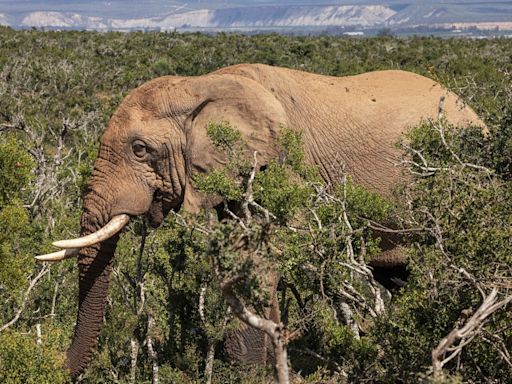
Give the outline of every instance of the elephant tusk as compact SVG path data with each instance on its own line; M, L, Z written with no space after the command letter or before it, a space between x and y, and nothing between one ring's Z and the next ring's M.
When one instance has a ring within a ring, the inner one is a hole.
M129 216L126 214L121 214L115 216L103 227L97 231L88 235L78 238L74 239L62 240L54 242L52 244L60 248L81 248L93 245L105 240L111 237L122 229L129 221Z
M79 253L80 249L81 248L71 248L63 250L43 255L35 256L35 259L42 262L58 262L75 256Z

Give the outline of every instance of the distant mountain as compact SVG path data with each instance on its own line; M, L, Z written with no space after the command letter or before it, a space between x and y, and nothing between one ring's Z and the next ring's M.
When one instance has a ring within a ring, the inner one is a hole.
M279 4L272 0L196 1L185 2L175 1L163 2L159 0L141 1L125 0L122 14L117 13L112 7L120 5L118 0L106 1L74 2L40 1L14 2L10 0L0 0L0 25L7 25L17 28L27 28L31 27L61 29L126 30L143 29L176 30L266 30L325 28L333 27L342 28L411 28L425 25L446 26L453 24L461 26L483 23L489 28L498 26L512 29L512 1L495 2L470 0L418 1L413 0L395 1L382 1L374 0L372 5L360 0L353 0L351 5L339 5L344 2L332 0L330 5L320 1L292 0L284 1ZM32 3L32 8L28 7L28 3Z
M0 25L2 25L6 26L10 25L8 19L7 15L0 13Z
M108 29L108 24L104 22L104 19L100 17L88 16L83 16L79 14L46 11L30 12L24 16L19 24L22 27L38 27L43 28L43 27L66 28L89 29Z
M245 7L214 10L200 10L168 15L161 17L126 20L111 20L112 27L121 29L141 27L169 29L180 28L214 28L218 29L249 28L267 28L335 26L369 26L383 23L397 13L390 8L383 6L260 6L258 7Z

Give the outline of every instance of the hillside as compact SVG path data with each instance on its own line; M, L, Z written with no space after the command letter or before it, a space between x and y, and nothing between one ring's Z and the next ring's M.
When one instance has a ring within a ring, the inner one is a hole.
M396 30L422 27L441 28L450 28L455 22L460 27L479 26L483 29L512 29L512 2L438 1L428 3L409 0L402 3L394 1L352 2L348 5L338 2L324 3L320 1L313 5L305 1L273 2L269 1L251 2L242 1L234 2L195 2L187 3L175 2L163 3L156 1L144 5L130 2L121 5L116 2L93 2L89 5L81 2L65 5L49 2L28 2L22 5L17 5L9 1L0 2L0 25L7 25L16 28L82 29L95 30L123 30L151 29L164 30L240 30L251 31L264 29L277 30L298 30L338 28L352 28L366 29L389 28Z

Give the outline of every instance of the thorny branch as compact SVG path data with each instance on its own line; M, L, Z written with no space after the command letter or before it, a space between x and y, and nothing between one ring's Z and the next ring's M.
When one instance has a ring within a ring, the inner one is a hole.
M17 322L22 313L25 308L29 298L32 290L36 285L38 281L50 271L50 266L46 262L43 266L35 276L29 278L29 284L23 295L21 303L15 313L14 317L7 323L0 327L0 332L1 332L8 328Z
M411 174L422 177L428 177L440 172L447 172L454 173L459 171L450 167L435 167L430 165L427 160L420 151L402 142L401 145L407 152L413 154L421 161L419 162L406 158L401 159L400 163L394 165L404 165ZM462 168L470 168L484 172L489 175L493 174L493 170L483 166L471 163L465 162L461 159L459 155L455 152L446 139L444 123L443 124L445 96L442 96L439 101L438 110L437 122L429 120L431 127L437 131L444 147ZM413 169L419 169L422 172L418 172Z
M348 375L343 369L336 361L328 359L314 351L308 348L298 348L292 347L291 350L299 353L311 356L323 362L333 365L336 369L336 371L340 373L343 377L348 378Z
M385 305L382 297L380 285L375 280L373 276L372 271L366 264L361 256L356 257L353 245L354 237L358 232L353 227L349 219L347 207L347 177L344 173L341 179L343 189L342 192L342 198L338 198L328 193L325 189L321 187L317 189L317 200L328 202L330 201L334 202L340 206L341 212L339 220L344 223L346 228L345 241L347 257L348 262L339 261L339 264L358 274L366 281L374 303L371 305L367 303L367 299L357 291L349 281L344 281L341 287L338 288L339 295L349 300L354 304L358 305L363 309L369 312L372 317L377 317L385 312ZM314 217L320 230L323 226L315 212ZM324 256L321 249L315 249L323 258ZM352 319L345 319L349 324Z
M254 151L253 156L253 164L251 172L249 178L247 182L246 190L244 194L244 199L242 203L242 210L245 216L248 225L250 225L252 217L249 207L250 204L254 202L253 191L253 183L254 181L258 163L257 158L257 151Z
M471 163L463 162L457 154L453 150L446 140L444 132L443 120L444 112L444 108L445 96L441 96L438 108L438 114L437 129L440 135L440 137L445 148L449 151L451 156L463 167L467 167L486 172L486 173L491 174L492 172L489 168Z
M143 267L143 259L146 249L148 234L146 226L144 222L141 229L142 233L139 247L136 252L137 258L137 265L134 277L127 272L120 272L118 267L113 268L114 277L120 288L124 304L130 309L133 315L139 318L146 312L148 312L146 303L147 277L146 272ZM158 383L158 369L157 352L153 348L153 341L150 334L151 329L154 325L154 318L148 313L146 343L148 354L153 366L153 383ZM141 343L144 340L139 340L141 336L134 330L130 340L131 353L130 354L130 382L135 384L137 372L137 361Z
M466 345L470 343L481 330L487 318L494 313L512 301L512 294L500 301L497 301L498 290L494 287L490 294L485 297L481 305L462 327L453 329L446 337L441 340L437 346L432 352L432 367L434 375L438 375L441 373L443 366L459 354Z
M428 230L426 228L422 228L418 227L418 228L395 229L387 227L381 224L371 220L364 218L366 219L368 228L381 232L387 233L400 234L423 233L424 233Z
M214 266L214 272L217 278L220 280L219 285L223 296L228 304L232 314L248 325L266 333L270 338L274 347L275 361L275 380L281 384L288 383L289 379L285 331L283 324L275 322L258 315L250 310L235 293L233 287L239 282L243 280L247 277L244 273L238 274L230 278L223 278L220 274L218 266ZM264 225L268 228L270 223L271 213L260 205L254 202L253 191L253 184L257 170L257 152L255 151L252 169L249 177L247 181L246 190L243 196L242 207L243 218L242 219L226 208L226 212L237 221L246 234L253 223L253 218L250 208L251 206L264 214ZM246 242L239 238L232 247L235 251L240 249L240 244L244 245Z
M29 124L23 112L1 113L0 132L7 131L20 131L27 137L27 152L35 161L36 166L34 172L35 176L31 193L24 207L30 209L33 216L43 215L49 219L48 231L51 231L55 226L55 220L52 215L44 214L52 201L66 195L66 189L71 187L77 190L81 187L79 175L75 170L81 164L85 150L75 148L68 143L74 139L74 133L78 132L83 142L95 142L100 125L94 123L99 116L98 112L91 112L77 120L64 117L59 124L50 125L45 121L32 119ZM69 167L65 165L72 159L78 162L78 166ZM67 172L61 172L64 168ZM51 152L47 150L51 147Z
M205 368L205 383L210 384L212 381L214 358L215 358L215 350L218 341L213 337L207 334L207 352ZM205 305L206 295L208 286L206 283L201 287L198 302L198 310L200 317L201 321L206 328L207 325L207 320L205 312ZM221 332L223 333L226 326L230 318L230 313L229 307L225 314L223 321L221 325Z
M228 304L231 309L232 313L245 323L252 327L264 332L270 337L274 347L275 361L276 379L278 383L283 384L289 382L286 341L284 335L284 326L280 323L278 324L271 320L266 319L250 311L235 294L232 289L233 285L228 283L221 283L221 291Z
M159 370L158 355L156 349L154 348L152 334L152 329L154 325L154 321L153 317L149 312L147 319L147 334L146 341L148 353L152 364L152 384L158 384L159 380Z

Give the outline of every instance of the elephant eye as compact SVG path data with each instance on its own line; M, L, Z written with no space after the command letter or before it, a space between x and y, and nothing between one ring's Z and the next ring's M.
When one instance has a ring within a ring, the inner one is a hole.
M137 140L133 142L132 147L133 152L137 158L144 158L147 154L147 148L146 144L142 141L141 140Z

